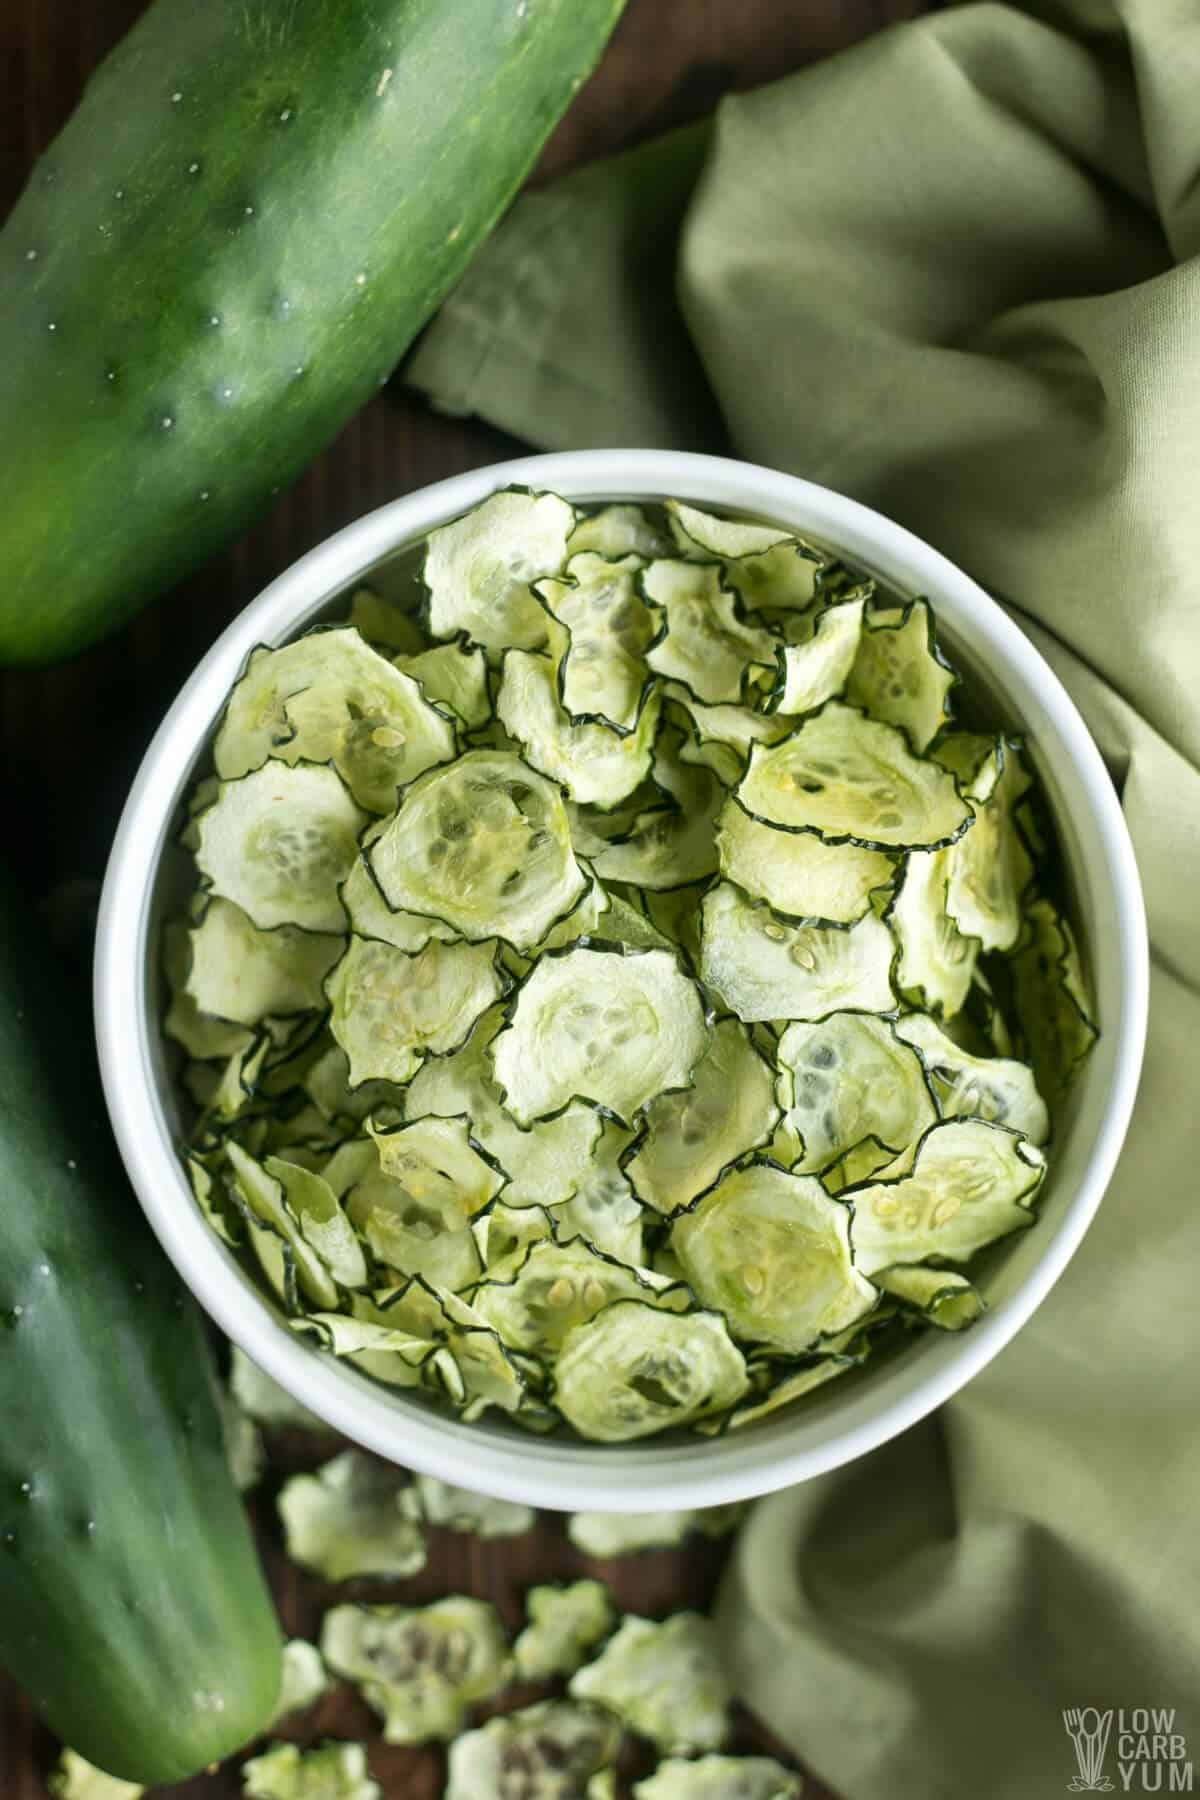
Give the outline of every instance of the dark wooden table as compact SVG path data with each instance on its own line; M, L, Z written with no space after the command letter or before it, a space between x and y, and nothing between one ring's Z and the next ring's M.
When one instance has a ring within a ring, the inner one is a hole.
M253 530L114 641L61 668L0 678L0 793L8 851L31 892L42 893L67 879L100 875L123 797L150 733L191 666L221 628L274 574L353 517L407 490L509 453L515 446L488 427L435 417L396 382L367 408ZM725 89L768 80L923 9L921 0L632 0L605 59L545 154L539 179L706 110ZM73 108L88 73L142 10L141 0L0 0L0 214L14 202L31 164ZM709 1605L725 1550L706 1543L591 1568L568 1544L559 1520L547 1514L531 1536L489 1544L449 1533L435 1533L428 1569L390 1592L417 1603L457 1589L493 1599L513 1624L520 1618L522 1592L531 1582L593 1571L609 1579L621 1606L651 1613ZM254 1502L262 1547L287 1631L312 1636L333 1593L286 1564L274 1526L273 1492L282 1474L328 1455L293 1433L276 1440L271 1474ZM13 1687L0 1676L0 1800L42 1800L56 1748ZM374 1749L371 1765L389 1800L436 1800L443 1779L440 1753ZM341 1688L304 1720L304 1739L372 1734L372 1715ZM233 1766L167 1792L202 1800L225 1800L241 1791ZM739 1725L740 1748L768 1743L748 1718ZM814 1780L811 1800L830 1799Z

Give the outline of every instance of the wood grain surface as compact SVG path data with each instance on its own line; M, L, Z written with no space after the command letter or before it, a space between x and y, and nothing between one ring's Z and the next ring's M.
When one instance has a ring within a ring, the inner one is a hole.
M405 392L400 377L361 413L256 527L112 641L59 669L0 677L0 797L15 871L36 897L65 881L100 876L122 800L152 729L193 664L226 622L274 575L355 515L418 486L508 454L517 446L481 424L438 418ZM545 153L537 180L707 110L724 90L769 80L922 9L921 0L632 0L604 59ZM522 1591L532 1582L594 1572L608 1579L622 1607L653 1614L710 1604L726 1547L705 1543L592 1566L567 1543L560 1519L545 1514L534 1534L490 1544L444 1531L433 1534L428 1568L419 1576L385 1589L364 1586L354 1597L424 1601L451 1590L494 1599L512 1625L520 1620ZM0 0L0 214L7 214L32 164L75 105L89 72L143 9L138 0ZM301 1575L283 1557L274 1520L273 1494L281 1475L330 1453L295 1432L276 1435L270 1475L253 1502L262 1548L287 1631L312 1636L335 1591ZM56 1747L11 1683L0 1676L0 1800L42 1800ZM437 1800L445 1770L440 1752L384 1750L376 1744L370 1762L387 1800ZM371 1734L372 1716L343 1686L305 1718L293 1734L306 1741ZM231 1800L241 1789L232 1765L162 1793L195 1800ZM737 1737L741 1749L770 1745L755 1721L742 1716ZM831 1800L814 1777L807 1789L813 1800Z

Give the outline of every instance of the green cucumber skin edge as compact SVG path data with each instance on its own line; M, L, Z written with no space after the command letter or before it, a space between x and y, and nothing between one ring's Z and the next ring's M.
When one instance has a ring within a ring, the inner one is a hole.
M0 872L0 1495L0 1658L56 1732L91 1761L117 1775L151 1785L182 1780L235 1750L265 1726L275 1705L280 1677L281 1637L244 1514L226 1465L211 1364L198 1313L156 1244L127 1186L105 1117L87 1023L27 906Z
M0 419L1 665L41 665L71 655L120 626L142 605L247 526L383 382L506 206L606 42L625 0L175 0L157 0L94 75L77 111L42 158L0 236Z

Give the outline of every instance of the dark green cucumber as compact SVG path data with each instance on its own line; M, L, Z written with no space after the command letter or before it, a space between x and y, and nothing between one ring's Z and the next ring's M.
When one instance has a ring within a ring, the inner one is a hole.
M154 1784L181 1780L237 1748L266 1725L276 1700L281 1668L278 1630L243 1511L226 1468L211 1367L199 1317L153 1239L129 1191L107 1126L86 1023L34 921L5 876L0 876L0 1658L55 1730L92 1762L128 1779Z
M624 0L165 0L157 0L94 77L79 108L38 166L0 237L0 492L0 663L41 664L70 654L108 632L248 523L277 489L291 480L386 377L498 217L603 46Z

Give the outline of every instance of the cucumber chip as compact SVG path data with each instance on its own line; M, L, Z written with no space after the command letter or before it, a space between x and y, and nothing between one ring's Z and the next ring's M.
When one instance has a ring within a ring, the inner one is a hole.
M401 1511L400 1499L407 1478L400 1469L349 1449L323 1465L315 1474L295 1474L282 1485L277 1502L289 1557L333 1583L357 1577L394 1579L414 1575L426 1565L425 1536L420 1524Z
M410 1517L426 1524L487 1539L522 1535L532 1530L537 1518L532 1508L518 1503L489 1497L419 1472L400 1496L401 1509Z
M561 1586L547 1584L532 1587L526 1594L526 1625L514 1642L514 1658L518 1675L525 1681L544 1681L572 1675L588 1658L589 1652L610 1633L617 1620L610 1592L601 1581L583 1579Z
M587 1099L627 1123L657 1094L686 1085L705 1048L706 1030L700 993L666 951L629 952L575 947L541 959L519 990L511 1020L492 1045L494 1073L510 1113L524 1126L560 1110L574 1098Z
M620 1722L607 1710L564 1699L552 1699L494 1718L457 1738L450 1749L444 1800L481 1800L485 1796L527 1796L529 1800L615 1800L615 1762L622 1736Z
M394 818L366 852L373 873L388 906L436 918L472 941L501 937L521 949L536 945L553 924L573 909L585 892L586 878L572 851L567 817L558 791L514 754L481 750L467 753L451 765L431 772L406 792Z
M567 1334L554 1369L554 1400L564 1417L583 1437L602 1442L622 1442L679 1426L721 1411L740 1399L747 1385L744 1359L730 1337L725 1320L716 1312L676 1313L634 1299L616 1301Z
M696 1612L680 1612L660 1623L628 1614L599 1657L578 1671L570 1680L569 1691L574 1699L596 1702L616 1716L627 1728L651 1740L662 1753L683 1753L719 1749L729 1732L732 1696L713 1623Z
M561 1431L597 1443L746 1428L808 1395L916 1329L966 1329L985 1304L968 1259L1031 1220L1055 1114L1096 1034L1072 931L1052 899L1065 889L1050 809L1030 771L1054 748L953 723L955 681L928 601L901 597L788 529L671 500L576 508L556 495L509 488L431 534L424 548L425 607L408 611L365 588L345 598L341 617L248 658L181 811L173 856L192 867L192 888L162 931L163 1023L184 1117L186 1173L202 1216L294 1330L364 1375L471 1422L499 1410L498 1430ZM463 1792L504 1784L541 1800L608 1800L618 1781L610 1762L580 1774L537 1741L486 1727L458 1767ZM467 1494L421 1478L396 1505L403 1524L490 1522ZM527 1670L568 1671L587 1647L554 1589L543 1647L526 1646ZM670 1774L667 1792L741 1791L740 1763L709 1757ZM251 1421L231 1408L232 1447L247 1479L259 1468ZM379 1702L419 1742L425 1701L390 1693Z
M386 1744L414 1745L451 1739L462 1727L469 1707L496 1694L509 1680L510 1660L501 1620L491 1604L464 1596L451 1596L424 1607L342 1605L325 1614L320 1650L330 1668L356 1685L367 1702L383 1719L383 1739Z
M671 1245L692 1288L703 1304L721 1310L737 1337L790 1353L800 1353L859 1320L875 1306L876 1291L851 1262L849 1209L826 1192L819 1180L760 1162L731 1173L672 1224Z
M282 1659L282 1677L278 1702L269 1728L273 1729L297 1713L308 1709L326 1696L334 1685L317 1646L303 1639L289 1639L284 1643Z
M708 1508L631 1514L615 1514L600 1512L577 1512L568 1517L567 1534L572 1544L585 1555L602 1559L612 1559L636 1554L648 1549L678 1547L694 1534L717 1540L734 1530L744 1517L747 1509L744 1502Z
M813 833L785 831L750 816L732 795L725 803L718 819L716 844L721 874L756 898L766 901L774 910L791 918L846 924L857 922L870 908L873 894L889 888L896 876L893 861L878 851L847 843L831 844Z
M245 1763L242 1770L244 1800L383 1800L383 1789L369 1776L366 1747L361 1743L329 1742L313 1749L303 1749L291 1742L277 1742Z
M755 746L737 794L746 811L764 822L792 830L812 831L833 843L853 842L874 849L934 848L952 842L973 823L974 813L959 791L953 775L938 764L913 755L899 729L832 700L781 742L770 747Z
M430 533L423 574L429 595L429 624L432 637L445 639L461 635L497 654L512 645L532 650L546 641L546 619L530 584L559 572L565 560L568 539L575 523L574 508L553 494L528 494L513 490L495 494L462 518Z
M937 1123L922 1138L910 1173L848 1190L844 1197L854 1205L852 1234L856 1263L865 1276L894 1264L922 1263L933 1257L961 1263L989 1243L1033 1223L1032 1202L1045 1173L1042 1152L1017 1133L978 1119Z
M890 976L896 947L886 925L870 913L849 927L789 923L730 883L723 881L709 891L702 903L700 979L746 1022L791 1019L816 1020L836 1011L886 1012L895 1005Z
M237 780L222 782L218 800L199 817L196 862L214 894L234 902L262 930L288 924L315 932L337 932L345 929L346 917L338 892L357 855L357 836L367 821L336 772L326 767L272 763Z
M755 1756L737 1757L711 1755L695 1759L667 1759L661 1762L653 1774L633 1785L634 1800L800 1800L805 1790L802 1777L771 1758Z

